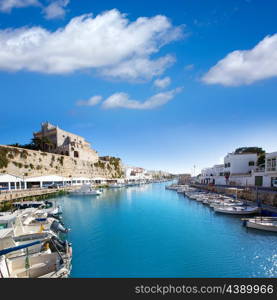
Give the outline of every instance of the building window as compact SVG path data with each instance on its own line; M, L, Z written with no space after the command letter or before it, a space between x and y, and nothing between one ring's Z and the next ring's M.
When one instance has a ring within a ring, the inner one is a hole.
M79 158L79 152L78 151L74 151L74 156L75 158Z
M272 171L276 171L276 158L272 158L271 164L272 166Z
M273 159L267 159L267 171L276 171L276 158L271 158Z
M253 161L249 161L249 166L255 166L255 162Z
M267 169L270 170L271 166L271 159L267 159Z

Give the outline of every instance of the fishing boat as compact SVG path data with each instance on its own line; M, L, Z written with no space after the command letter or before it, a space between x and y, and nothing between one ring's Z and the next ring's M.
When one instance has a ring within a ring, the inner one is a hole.
M214 206L214 211L220 213L238 215L247 215L254 214L259 212L260 208L256 206L216 206L215 208Z
M80 189L70 192L70 194L75 195L99 195L103 193L99 190L94 189L89 185L85 184L83 185L82 185Z
M225 207L240 206L244 206L245 204L241 201L234 201L230 202L226 201L223 202L223 201L219 202L213 202L209 204L210 206L210 207L214 208L219 206L221 207Z
M254 217L256 218L244 219L243 219L245 227L252 228L267 231L273 232L277 232L277 217Z

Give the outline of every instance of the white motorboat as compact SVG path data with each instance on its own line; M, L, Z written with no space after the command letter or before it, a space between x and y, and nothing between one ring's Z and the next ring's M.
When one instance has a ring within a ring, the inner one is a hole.
M53 244L53 250L51 250L49 244L52 242L51 239L45 242L39 241L39 240L0 250L0 278L66 278L70 275L71 268L72 248L66 241L64 251L59 251L56 245ZM40 248L40 251L33 253L29 253L29 248L36 247ZM18 251L22 252L17 256Z
M54 215L58 216L58 215L62 214L62 210L60 205L53 205L55 204L51 201L22 201L20 202L14 202L13 205L16 209L25 210L23 209L32 208L36 208L40 209L41 212L46 212L50 215Z
M68 229L64 228L62 224L54 218L48 217L47 213L40 214L38 209L32 208L27 209L15 211L14 213L7 214L3 216L0 216L0 228L6 229L11 228L14 230L14 236L17 236L41 232L50 231L57 233L59 232L66 233L68 232Z
M245 226L249 228L252 228L267 231L273 232L277 232L277 217L257 217L255 218L247 219L243 220L245 221Z
M109 188L120 188L126 186L124 184L116 183L112 184L111 185L110 183Z
M53 238L53 240L56 239L60 242L58 243L62 245L65 243L63 241L59 240L59 239L55 234L50 232L51 231L29 234L22 235L18 236L15 236L15 232L12 228L9 228L5 229L1 229L0 232L0 251L8 248L17 247L30 242L39 241L43 242ZM28 250L30 254L37 253L41 251L41 245L37 244L33 244L35 245L29 247ZM11 252L6 255L7 258L22 255L24 255L24 250L20 249Z
M70 194L79 195L99 195L103 193L99 190L94 189L89 185L85 184L83 185L82 185L80 189L70 192Z
M215 213L216 212L228 214L239 215L246 215L258 213L260 210L260 208L256 206L217 206L215 207L214 208Z

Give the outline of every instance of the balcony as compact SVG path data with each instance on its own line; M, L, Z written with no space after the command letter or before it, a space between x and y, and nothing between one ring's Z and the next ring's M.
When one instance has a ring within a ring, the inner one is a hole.
M258 167L252 170L254 171L252 172L257 173L264 173L265 171L265 167Z

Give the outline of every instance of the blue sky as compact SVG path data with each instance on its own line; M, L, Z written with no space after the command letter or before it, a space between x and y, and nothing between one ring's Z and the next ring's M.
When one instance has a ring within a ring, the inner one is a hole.
M221 162L225 154L240 146L262 146L267 152L277 151L276 129L277 95L277 2L273 0L232 0L228 1L214 0L187 0L139 1L107 1L63 0L53 1L31 0L0 0L0 58L1 116L0 120L1 144L27 143L44 120L85 137L101 155L115 155L121 157L126 164L140 166L150 169L161 169L173 172L192 172L194 164L197 170Z

